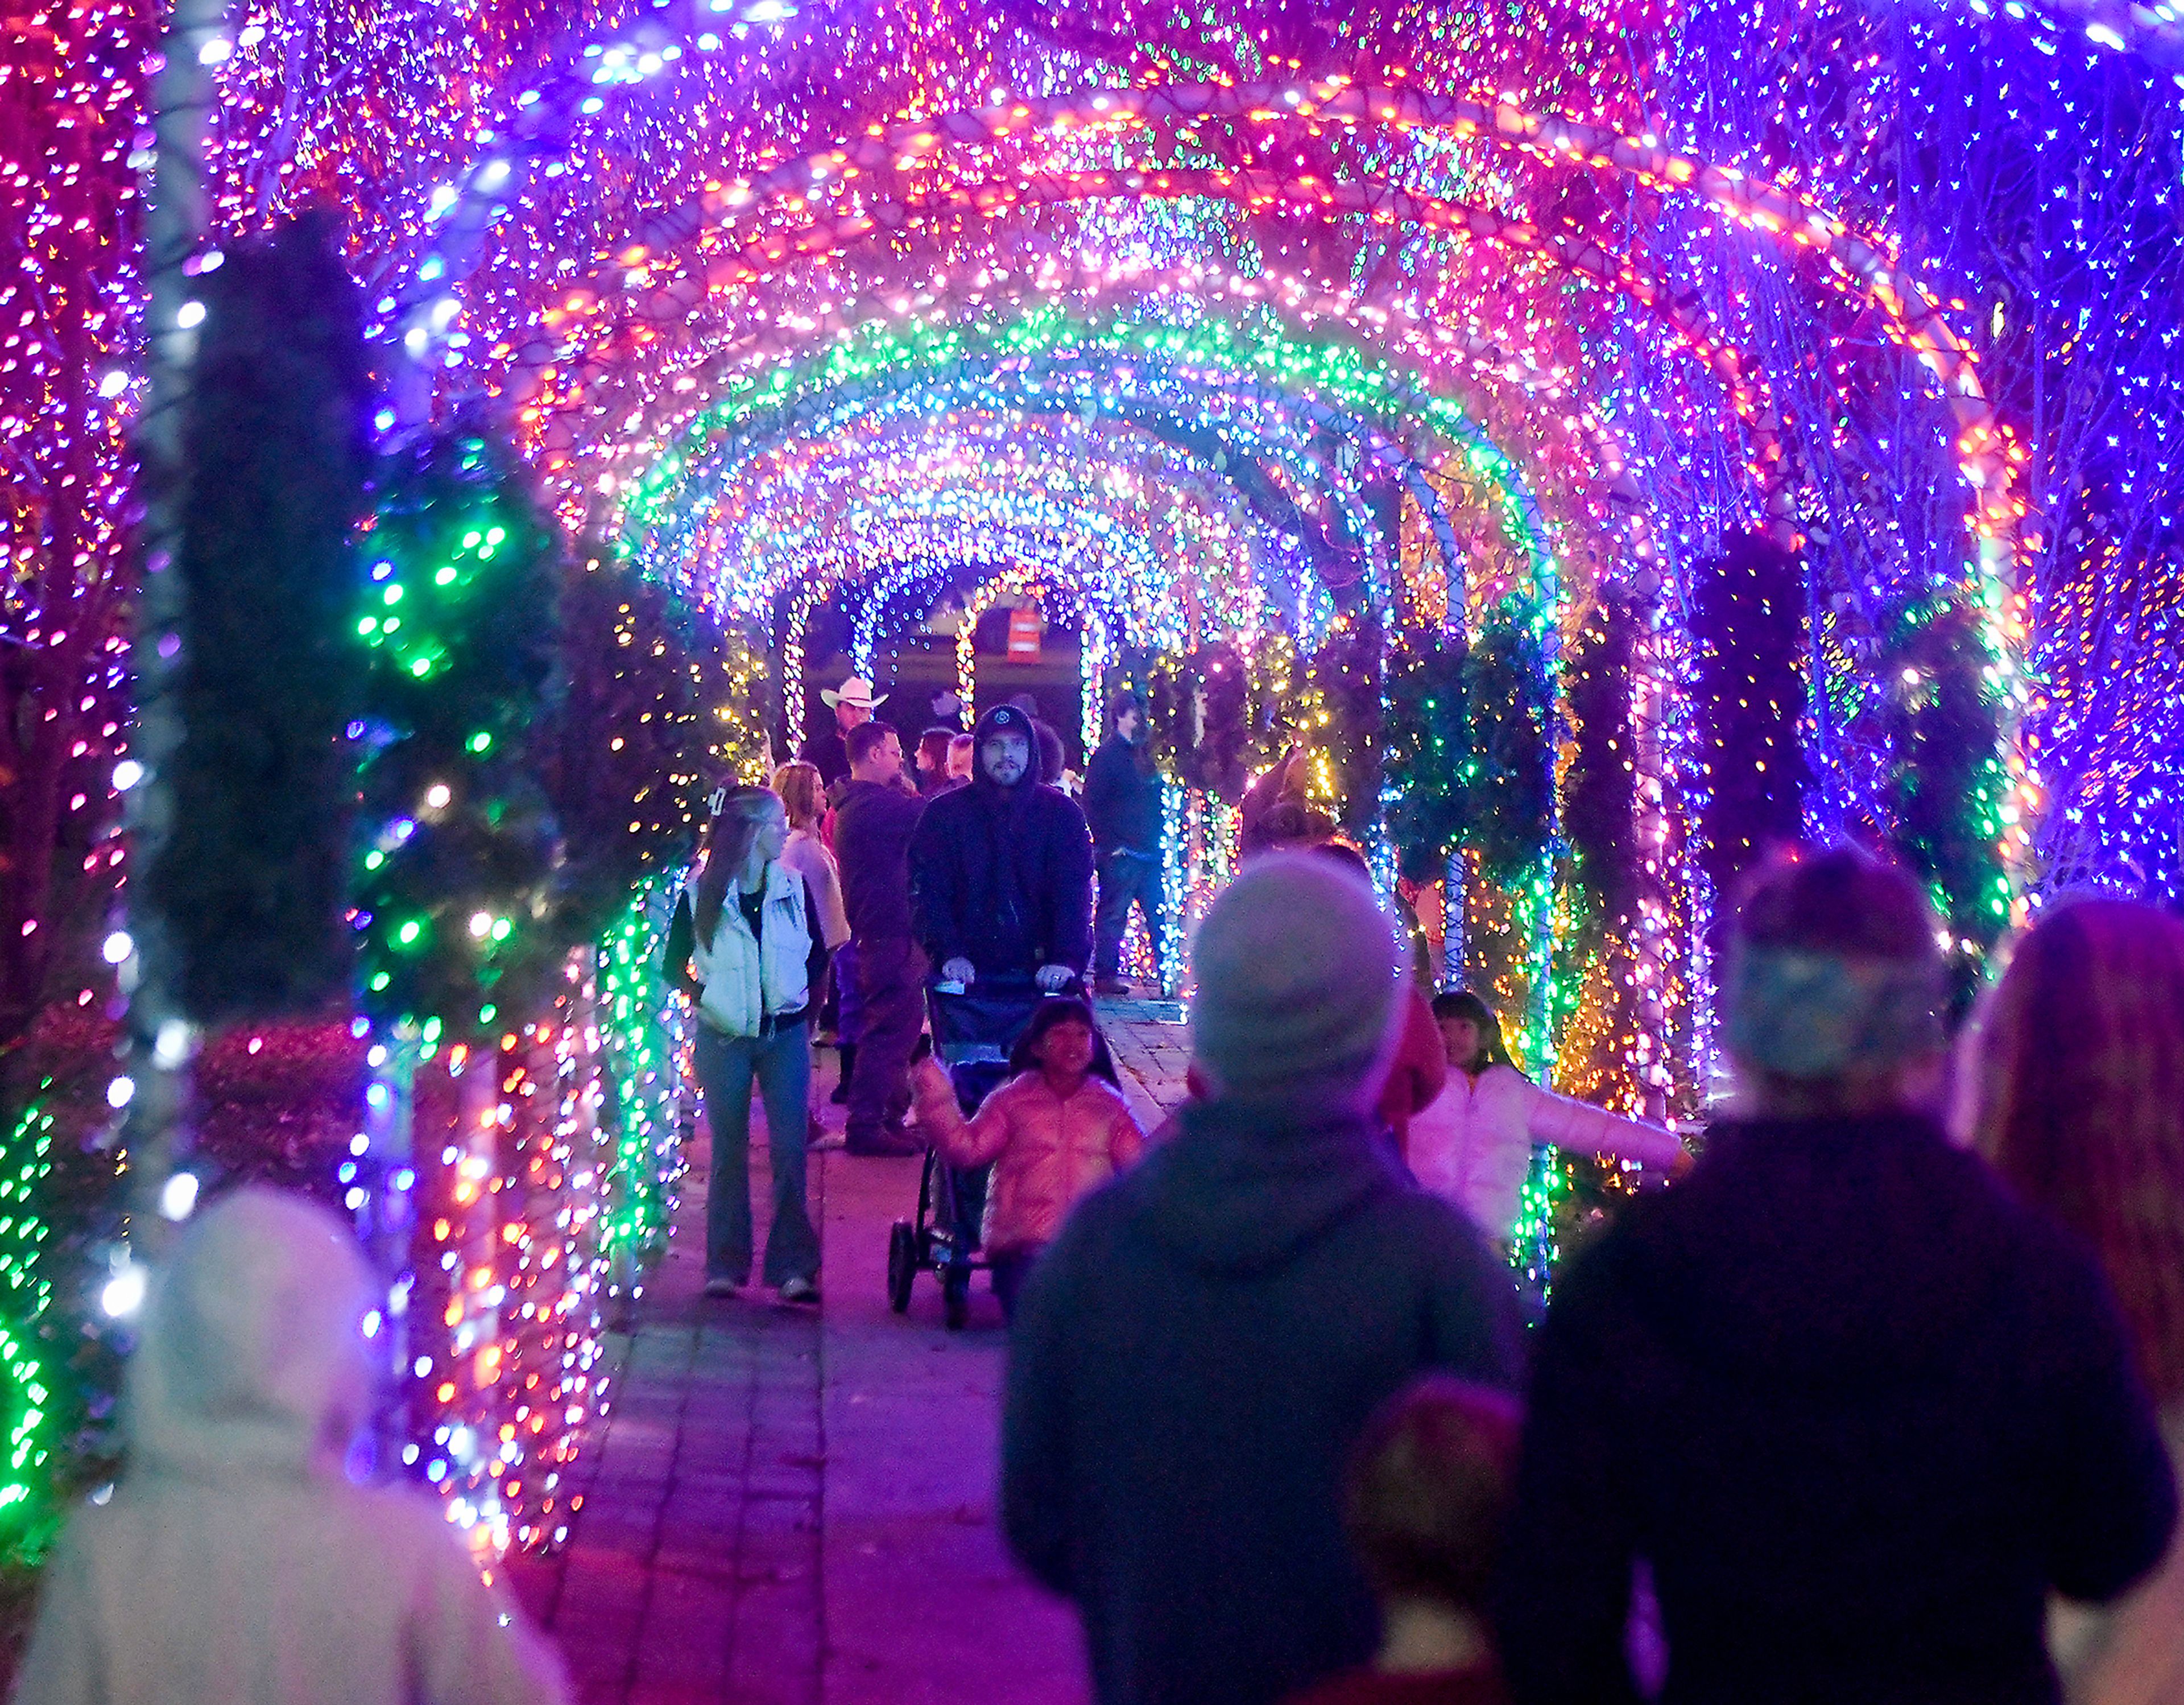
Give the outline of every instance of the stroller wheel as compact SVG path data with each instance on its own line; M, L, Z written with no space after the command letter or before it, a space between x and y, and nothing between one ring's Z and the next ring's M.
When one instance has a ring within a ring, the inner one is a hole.
M911 1301L917 1264L916 1233L909 1221L897 1221L893 1224L889 1236L887 1267L887 1294L892 1310L898 1314L906 1313Z
M944 1325L950 1332L961 1330L967 1322L971 1272L967 1266L951 1263L942 1269Z

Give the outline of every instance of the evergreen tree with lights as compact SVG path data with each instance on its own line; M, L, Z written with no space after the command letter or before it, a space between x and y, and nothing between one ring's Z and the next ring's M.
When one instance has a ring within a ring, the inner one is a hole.
M554 927L560 830L540 781L537 748L559 654L560 539L522 466L509 447L461 422L421 438L388 471L364 552L368 571L354 635L370 657L366 708L359 724L359 825L351 917L361 946L361 1006L381 1025L414 1023L459 1037L486 1035L504 1005L520 1011L568 945Z

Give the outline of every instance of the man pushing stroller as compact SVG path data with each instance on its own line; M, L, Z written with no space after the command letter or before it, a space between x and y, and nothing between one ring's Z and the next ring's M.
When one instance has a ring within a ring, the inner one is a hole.
M909 847L914 923L921 943L944 981L969 987L979 982L1025 979L1045 993L1057 992L1084 975L1092 953L1093 850L1086 819L1078 805L1043 780L1033 719L1016 706L1000 705L980 718L974 732L974 771L970 785L933 797L925 808Z
M1040 998L1061 992L1083 978L1092 953L1093 850L1087 821L1077 803L1042 780L1039 747L1031 716L1016 706L1001 704L981 717L974 731L974 769L970 785L934 797L925 808L909 847L913 925L942 987L972 995L998 1030L986 1040L996 1061L1004 1061ZM986 1170L956 1171L948 1194L961 1237L955 1243L958 1295L984 1205ZM967 1113L976 1111L977 1090L959 1081Z

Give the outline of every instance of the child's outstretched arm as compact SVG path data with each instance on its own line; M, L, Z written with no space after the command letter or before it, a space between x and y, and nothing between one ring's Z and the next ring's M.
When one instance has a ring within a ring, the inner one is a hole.
M1009 1118L1006 1085L989 1096L976 1117L966 1121L945 1069L928 1054L912 1065L912 1078L919 1126L951 1165L966 1168L989 1164L998 1158L1007 1145Z
M1557 1095L1535 1085L1529 1085L1526 1126L1534 1142L1585 1153L1603 1154L1663 1169L1677 1167L1684 1161L1685 1151L1675 1132L1619 1117L1596 1105Z

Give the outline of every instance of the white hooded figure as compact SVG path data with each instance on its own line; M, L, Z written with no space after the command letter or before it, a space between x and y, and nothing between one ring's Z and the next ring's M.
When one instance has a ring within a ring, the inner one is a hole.
M362 1327L371 1298L370 1277L352 1237L337 1219L301 1196L254 1186L226 1196L191 1224L153 1288L123 1396L128 1467L107 1503L75 1514L44 1572L37 1624L14 1696L19 1705L559 1705L569 1697L557 1657L486 1582L434 1501L412 1491L358 1488L343 1472L348 1445L369 1417L375 1377Z

